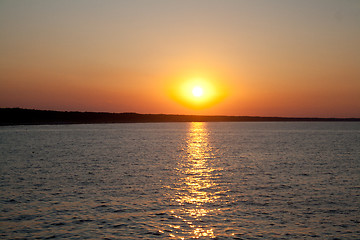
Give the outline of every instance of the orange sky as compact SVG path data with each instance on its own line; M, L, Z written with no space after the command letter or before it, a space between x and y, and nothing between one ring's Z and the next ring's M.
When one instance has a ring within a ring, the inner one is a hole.
M162 0L148 1L0 1L0 107L15 107L58 110L193 114L322 117L360 117L360 1L236 1L199 0L169 1ZM173 92L183 83L198 78L211 82L222 96L205 108L193 108L175 97Z

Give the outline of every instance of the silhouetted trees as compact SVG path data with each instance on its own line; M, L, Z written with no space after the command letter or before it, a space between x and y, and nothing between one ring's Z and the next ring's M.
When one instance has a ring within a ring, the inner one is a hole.
M73 111L69 112L65 111L57 111L39 110L15 108L0 108L0 125L16 125L39 124L79 124L102 123L134 123L157 122L243 122L247 121L251 122L278 121L360 121L360 118L296 118L274 117L233 116L213 116L191 115L179 115L157 114L120 113L90 112L79 112Z

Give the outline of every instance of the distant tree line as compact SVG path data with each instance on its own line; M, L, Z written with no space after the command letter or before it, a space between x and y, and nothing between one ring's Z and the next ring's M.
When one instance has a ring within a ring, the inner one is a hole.
M41 124L83 124L106 123L135 123L158 122L250 122L283 121L360 121L360 118L303 118L281 117L270 117L248 116L215 116L193 115L154 114L141 114L128 112L122 113L93 112L61 111L40 110L16 108L0 108L0 125L18 125Z

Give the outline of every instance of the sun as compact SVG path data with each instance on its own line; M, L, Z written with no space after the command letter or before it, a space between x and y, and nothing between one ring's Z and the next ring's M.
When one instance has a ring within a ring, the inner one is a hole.
M197 97L201 97L203 94L203 88L199 86L195 86L192 90L192 92L193 96Z
M205 109L211 107L220 102L226 97L227 91L224 85L220 81L216 81L209 77L184 77L173 83L169 88L169 93L171 98L182 105L188 108L196 110Z

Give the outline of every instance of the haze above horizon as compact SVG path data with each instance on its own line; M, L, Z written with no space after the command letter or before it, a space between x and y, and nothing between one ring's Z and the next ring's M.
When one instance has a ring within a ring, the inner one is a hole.
M243 1L229 0L167 1L163 0L103 1L85 0L73 1L18 1L2 0L0 4L0 53L0 108L14 107L68 111L115 112L247 116L318 117L360 117L360 1L321 0L317 1Z

